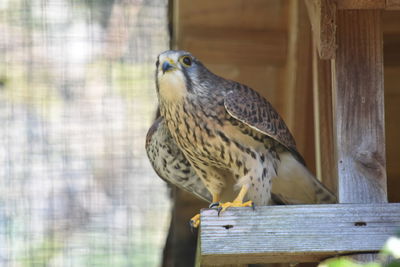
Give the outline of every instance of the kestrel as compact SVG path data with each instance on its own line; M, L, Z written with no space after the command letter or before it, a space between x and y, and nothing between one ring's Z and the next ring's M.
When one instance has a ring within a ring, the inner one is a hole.
M294 139L283 120L268 101L251 88L236 82L222 78L212 73L197 59L188 52L171 50L161 53L158 57L156 65L156 85L162 118L157 122L163 127L154 126L150 130L146 144L148 153L154 167L160 176L183 188L201 196L198 191L202 186L185 186L185 182L201 181L204 187L210 192L212 201L222 211L229 207L239 207L257 205L269 205L271 198L271 192L286 204L335 203L337 198L319 182L306 167L304 160L297 150ZM182 160L176 167L165 159L165 165L161 153L166 151L167 156L179 154ZM227 201L233 199L232 193L235 188L240 188L238 195L232 202ZM181 175L169 175L172 169L181 170ZM197 215L192 219L195 227L199 224ZM172 153L172 146L178 153Z

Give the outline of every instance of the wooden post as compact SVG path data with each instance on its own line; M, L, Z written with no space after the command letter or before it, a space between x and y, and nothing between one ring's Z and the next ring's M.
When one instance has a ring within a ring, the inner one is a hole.
M373 10L359 11L345 11L339 10L337 16L337 38L338 46L336 58L333 62L333 106L335 141L335 147L337 154L337 163L339 183L339 202L344 203L358 203L387 202L385 162L384 115L383 61L381 17L380 11Z
M336 161L338 174L338 194L340 203L360 203L387 202L386 173L384 120L383 57L381 19L381 10L338 10L336 18L337 23L336 38L338 47L335 58L332 62L334 145L337 157ZM360 260L367 260L373 257L363 255L356 257Z

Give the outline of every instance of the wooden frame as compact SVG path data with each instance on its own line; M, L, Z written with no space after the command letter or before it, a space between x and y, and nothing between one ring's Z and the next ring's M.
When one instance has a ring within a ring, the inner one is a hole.
M201 215L200 243L198 249L198 265L243 264L277 262L305 262L316 261L337 255L350 254L356 259L365 261L374 259L375 253L383 246L384 242L400 225L400 204L387 204L383 87L383 57L381 15L383 9L399 9L400 3L396 0L336 0L305 0L311 22L315 47L319 54L313 53L314 110L323 117L315 116L318 172L318 176L330 175L336 177L339 201L342 204L275 207L260 207L254 212L248 209L230 209L219 218L214 210L202 210ZM322 156L328 155L322 170ZM335 183L330 178L331 187L336 187ZM321 135L321 131L329 135Z
M207 265L264 263L317 262L332 256L371 252L379 250L390 235L393 235L400 226L400 202L390 204L351 204L270 206L258 207L254 210L237 208L228 210L218 218L216 209L205 209L201 211L201 226L199 251L201 251L201 263Z

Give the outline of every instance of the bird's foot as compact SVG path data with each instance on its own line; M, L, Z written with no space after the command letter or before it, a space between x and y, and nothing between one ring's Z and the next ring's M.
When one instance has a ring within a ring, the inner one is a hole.
M227 208L232 207L252 207L254 210L254 204L251 200L246 202L238 201L235 200L232 202L221 203L218 208L218 214L219 216L221 212L224 212Z
M200 224L200 214L197 214L191 218L189 222L190 226L192 230L198 228L198 227Z
M191 218L189 222L190 226L192 230L198 228L198 227L200 224L200 214L197 214ZM217 200L216 202L212 202L209 206L209 208L212 208L219 207L220 204Z

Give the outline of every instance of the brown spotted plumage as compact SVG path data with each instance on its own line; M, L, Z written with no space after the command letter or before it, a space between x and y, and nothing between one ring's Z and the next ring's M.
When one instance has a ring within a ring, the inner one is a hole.
M181 189L186 191L205 201L210 202L212 201L211 195L193 169L175 142L167 129L162 117L159 117L153 124L149 130L146 137L146 151L153 168L160 178L176 186Z
M225 98L224 104L227 111L231 116L252 128L272 138L296 155L297 159L304 164L305 164L304 160L297 150L295 141L293 137L282 118L280 116L270 103L257 92L246 86L236 83L237 88L228 92ZM238 99L245 99L245 101L238 101Z
M287 203L331 203L336 201L335 196L322 186L306 168L302 157L297 151L293 137L282 119L267 100L248 87L233 81L227 80L212 73L198 60L186 51L167 51L159 55L157 62L156 80L160 111L171 138L187 160L194 171L211 194L213 202L224 201L224 194L234 188L241 188L238 196L231 202L221 203L220 208L224 209L235 206L268 205L271 199L271 191Z
M212 197L200 178L196 173L187 160L182 152L176 144L169 132L162 117L158 117L149 129L147 133L145 146L148 158L153 168L159 177L168 183L178 187L183 190L192 194L200 199L210 203L212 202ZM286 204L290 204L281 199L277 195L273 194L271 195L272 200L271 204L279 205ZM233 187L226 187L226 191L223 195L223 199L227 201L234 196Z

